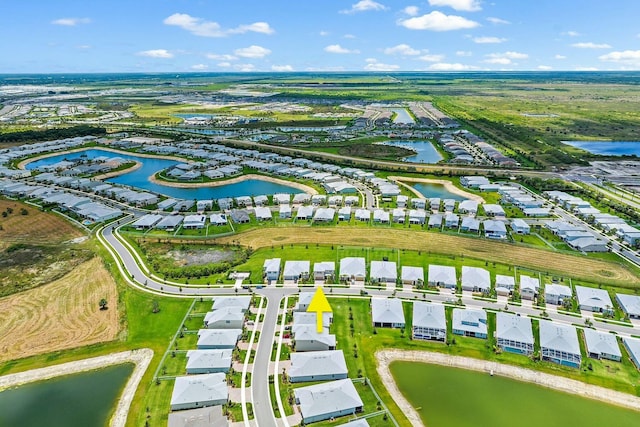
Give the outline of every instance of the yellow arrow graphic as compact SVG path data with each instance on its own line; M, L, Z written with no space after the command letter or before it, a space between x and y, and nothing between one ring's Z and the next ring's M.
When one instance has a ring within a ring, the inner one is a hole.
M323 328L323 313L328 312L332 312L331 307L326 297L322 288L318 287L307 309L307 312L315 312L317 317L317 332L322 334Z

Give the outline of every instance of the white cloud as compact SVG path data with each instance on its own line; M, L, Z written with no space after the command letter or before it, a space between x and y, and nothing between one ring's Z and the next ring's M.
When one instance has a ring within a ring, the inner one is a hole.
M231 67L231 63L229 62L221 62L217 64L218 67L225 68Z
M355 35L351 34L345 34L344 33L343 38L348 39L355 39L356 37Z
M511 22L506 20L495 17L488 17L487 20L488 21L492 23L497 25L500 24L506 25L511 24Z
M506 38L502 38L490 36L483 36L481 37L477 37L473 38L473 41L478 44L498 44L507 41L507 39Z
M226 54L217 54L210 53L206 54L207 59L217 60L228 61L232 61L237 59L237 57L232 55Z
M400 44L393 47L385 48L383 52L388 55L414 56L420 54L420 51L412 48L406 44Z
M262 58L270 54L272 50L259 46L255 45L251 45L251 46L244 48L235 49L234 54L237 56L247 58Z
M468 70L475 69L475 67L469 65L458 63L438 63L432 64L429 68L429 70L436 71L463 71Z
M255 65L251 64L237 64L233 66L235 67L235 69L242 72L250 72L255 71L256 68Z
M294 71L293 67L290 65L272 65L271 69L274 71L279 72L289 72Z
M561 60L563 60L567 58L566 56L558 54L557 53L554 57L554 59Z
M550 66L544 65L540 65L536 68L539 70L544 71L552 70L552 67Z
M345 70L343 66L332 66L328 67L308 67L304 70L306 71L319 72L328 72L343 71Z
M478 11L482 9L480 5L480 1L476 0L429 0L429 5L437 7L447 7L447 6L459 11L465 11L469 12Z
M406 15L412 16L416 16L419 12L419 8L416 6L408 6L404 8L403 11Z
M577 37L581 35L579 32L573 31L569 31L561 33L561 35L565 35L571 37Z
M462 51L460 50L455 52L456 56L464 57L468 57L473 55L473 53L469 51Z
M368 58L365 60L367 64L364 68L364 70L371 71L395 71L401 68L397 65L393 64L386 64L378 62L375 58Z
M323 36L328 36L330 33L327 31L322 30L322 31L319 32L319 35L325 37Z
M351 9L341 10L340 13L345 14L352 14L360 12L369 11L373 10L374 11L379 11L386 10L387 7L379 3L372 0L362 0L352 5Z
M257 22L250 24L244 24L232 29L223 29L217 22L211 21L207 21L201 18L193 17L187 14L176 13L163 20L164 25L177 26L197 36L208 37L224 37L231 34L241 34L249 32L253 32L265 34L272 34L275 32L267 22Z
M507 65L512 64L512 60L527 59L529 55L522 53L510 51L502 53L496 53L485 55L488 59L483 62L494 64Z
M208 65L204 64L196 64L189 67L193 70L201 71L204 70L208 69Z
M149 50L138 52L138 55L141 56L156 58L162 58L166 59L169 58L173 58L174 56L172 53L165 49L155 49L153 50Z
M622 65L636 68L640 68L640 50L627 50L623 51L616 51L600 56L599 58L601 61L617 63Z
M92 46L90 45L79 45L75 47L78 49L84 50L91 49Z
M443 60L444 59L444 55L438 54L427 54L422 56L421 56L417 59L428 62L439 62Z
M91 19L89 18L62 18L51 21L51 24L55 25L66 26L75 26L81 24L86 24L91 23Z
M357 50L351 50L343 47L338 44L333 44L335 45L330 45L325 47L324 50L325 51L329 53L342 54L356 54L361 53Z
M578 71L598 71L599 69L595 67L577 67L573 70Z
M575 43L571 45L572 47L586 49L606 49L611 48L611 46L607 44L603 43L597 44L599 43L587 42L582 42L580 43Z
M434 11L419 17L414 17L399 21L398 24L412 30L450 31L454 30L475 28L479 25L477 22L455 15L446 15L438 11Z

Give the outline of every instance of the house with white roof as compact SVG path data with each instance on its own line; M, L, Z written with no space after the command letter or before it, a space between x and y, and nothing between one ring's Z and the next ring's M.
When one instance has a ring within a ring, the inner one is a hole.
M313 274L314 280L325 281L331 278L335 277L335 262L315 262L313 269Z
M408 196L402 195L398 195L396 198L396 206L399 208L405 208L407 205L409 198Z
M477 213L478 207L478 202L474 200L464 200L459 203L458 208L458 212L461 214L470 214L474 215Z
M426 212L423 210L410 209L409 214L409 224L420 225L424 225L426 221Z
M364 281L366 277L366 266L365 259L360 257L348 257L340 259L340 280L355 281Z
M295 351L297 352L314 351L320 351L335 350L336 344L336 339L335 335L331 334L324 330L320 333L318 333L316 323L312 324L301 324L295 325L294 335Z
M413 314L412 335L413 339L428 340L432 340L446 342L446 333L447 327L446 322L445 309L444 305L418 301L413 301Z
M582 237L574 240L567 241L567 244L576 250L584 252L607 252L609 249L607 245L603 240L597 239L593 237Z
M313 218L314 222L323 222L327 223L333 221L335 216L335 209L333 208L318 208Z
M375 209L373 212L373 220L375 223L388 224L390 223L390 213L382 209Z
M350 379L343 379L294 389L294 393L296 402L299 406L303 421L306 424L324 420L333 419L347 415L351 415L363 411L363 403L359 396L355 387Z
M504 222L496 220L483 220L483 225L485 237L495 239L506 239L507 235L507 231Z
M161 230L174 231L183 221L184 217L180 215L170 215L163 217L163 219L156 224L154 228Z
M254 213L258 221L270 221L272 218L272 213L270 209L270 208L263 206L258 206L254 208Z
M209 220L211 225L218 226L223 226L227 224L227 218L226 214L218 213L214 213L210 215Z
M218 310L223 308L232 307L239 307L243 313L249 311L250 306L251 302L251 296L244 296L246 295L239 296L233 295L235 296L216 296L213 301L212 310Z
M405 319L402 304L402 300L395 298L372 298L371 301L373 326L376 327L405 328Z
M443 218L444 217L440 214L432 214L429 218L428 223L428 227L431 228L440 228L442 224Z
M199 329L198 334L197 349L207 350L208 349L234 349L242 333L242 329Z
M468 216L463 218L462 217L462 221L460 229L461 231L477 233L480 231L480 221L476 218Z
M487 313L483 310L460 308L454 308L452 312L452 332L457 335L487 339Z
M620 362L622 358L621 352L617 340L616 335L606 332L599 331L589 328L584 328L583 331L588 356L597 359L606 359Z
M408 285L415 286L424 283L424 271L423 267L406 266L402 266L401 271L401 281L403 285Z
M146 214L134 222L131 226L138 230L143 230L152 228L164 218L162 215L156 214Z
M196 214L194 215L189 215L185 216L183 223L183 228L188 229L203 229L205 226L207 216L200 214Z
M574 326L562 324L545 320L539 320L540 343L541 351L543 360L547 360L565 366L579 368L581 361L581 352L576 329Z
M615 297L620 306L622 310L629 318L636 319L640 319L640 296L634 295L623 294L617 293Z
M204 318L204 326L209 329L242 329L245 318L245 314L240 307L235 307L231 306L229 307L221 308L207 313Z
M286 261L283 272L283 280L291 281L306 280L310 277L310 261Z
M283 205L279 205L279 218L282 219L286 219L291 218L292 214L292 209L290 205L286 204L281 204Z
M344 206L338 210L338 221L347 221L347 222L351 220L352 210L353 209L349 206Z
M498 295L509 295L514 290L515 286L515 280L514 276L504 275L497 274L495 281L495 288Z
M277 281L280 275L280 270L281 258L274 258L272 259L265 259L263 266L263 274L265 278L269 281Z
M226 416L222 413L222 406L213 406L211 407L200 408L173 412L168 414L168 422L167 427L229 427L229 421Z
M525 275L520 275L520 298L527 300L533 300L537 296L540 285L540 282L538 278L533 277Z
M528 355L533 353L534 347L534 339L531 320L529 317L518 316L514 314L508 314L504 312L498 312L496 315L496 330L495 335L497 342L497 346L504 351Z
M514 233L519 234L526 235L530 234L530 226L522 219L517 218L519 219L513 219L511 222L511 227Z
M404 224L406 216L405 211L403 208L394 208L392 212L392 220L395 224L396 223Z
M640 339L626 337L622 337L623 344L634 364L636 368L640 370Z
M226 380L226 375L222 373L209 374L188 376L176 377L172 394L171 399L170 407L172 411L199 408L226 404L228 400L228 390Z
M569 286L554 283L545 285L544 294L546 304L547 303L557 305L562 305L564 301L572 298L572 292Z
M395 283L397 279L397 267L395 262L387 261L371 261L370 268L370 282Z
M411 201L411 205L414 209L418 209L423 210L426 208L426 199L420 198L412 198Z
M290 355L291 364L288 370L289 381L292 383L315 381L328 381L348 378L348 372L344 355L342 350L330 350L327 351L303 352L305 353L295 352Z
M311 301L315 295L315 291L303 291L299 293L298 300L293 310L295 312L306 312Z
M225 373L229 371L232 363L232 359L233 349L218 349L216 350L188 350L187 355L186 374L205 374L221 372Z
M312 206L300 206L296 214L296 220L309 220L313 218L314 207Z
M491 281L489 271L479 267L462 266L462 270L461 283L463 291L482 292L488 292L491 287Z
M607 291L602 289L580 286L575 286L577 298L580 310L613 314L614 306Z
M486 216L491 217L504 217L507 215L506 214L504 210L501 205L495 204L484 204L483 207Z
M454 288L457 286L457 279L455 267L451 266L429 265L428 272L428 282L429 286L435 287Z
M459 220L460 220L458 215L451 213L447 213L445 216L445 228L457 228L459 224Z

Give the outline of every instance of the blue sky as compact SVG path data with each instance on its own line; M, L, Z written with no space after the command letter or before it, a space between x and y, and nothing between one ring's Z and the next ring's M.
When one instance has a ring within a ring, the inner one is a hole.
M380 0L215 0L20 0L0 0L0 73L107 72L266 71L454 71L477 70L623 70L640 69L640 1L636 0L441 0L412 1Z

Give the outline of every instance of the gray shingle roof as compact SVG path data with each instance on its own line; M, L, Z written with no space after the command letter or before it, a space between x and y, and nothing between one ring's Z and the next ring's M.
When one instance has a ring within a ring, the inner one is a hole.
M597 331L589 328L583 329L587 350L589 353L606 354L621 357L621 352L615 335L610 333Z
M531 319L527 317L523 317L499 312L496 315L496 337L502 339L510 340L529 344L533 344L534 342Z
M371 302L372 308L372 314L373 322L378 323L405 323L404 313L401 300L396 298L372 298Z
M290 377L318 376L322 375L343 374L347 375L347 368L343 352L342 350L328 350L330 351L299 352L291 353L291 365L288 372Z
M171 399L171 405L179 405L198 402L203 402L220 400L228 398L228 390L226 380L226 375L223 373L208 374L176 377Z
M436 304L425 302L417 301L413 303L413 327L433 328L446 330L446 324L445 309L442 304Z
M572 326L552 322L545 320L540 320L539 324L540 338L540 343L541 347L573 354L580 354L580 348L576 328Z
M303 418L310 418L363 406L363 403L359 396L355 387L350 379L345 379L299 388L294 391L296 398L299 402L301 411Z

